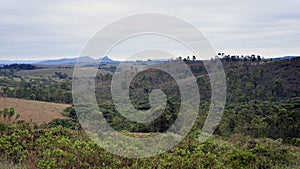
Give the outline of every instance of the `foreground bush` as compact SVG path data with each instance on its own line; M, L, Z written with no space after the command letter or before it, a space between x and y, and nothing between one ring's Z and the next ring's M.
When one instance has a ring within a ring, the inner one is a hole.
M8 124L0 123L0 146L1 158L4 159L24 168L124 168L295 168L299 167L299 156L300 152L294 147L287 147L278 142L268 139L255 140L249 137L237 135L227 141L217 138L212 138L201 144L198 141L195 132L191 134L177 146L167 152L155 157L138 159L132 159L116 156L102 149L85 135L83 131L73 130L58 126L50 128L36 129L31 128L30 124L22 123Z

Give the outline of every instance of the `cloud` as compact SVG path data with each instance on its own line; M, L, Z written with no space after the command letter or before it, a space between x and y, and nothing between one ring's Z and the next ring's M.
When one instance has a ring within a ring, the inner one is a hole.
M270 57L291 54L296 55L300 53L300 34L299 30L300 24L300 12L298 8L300 4L299 0L288 0L284 1L274 0L267 0L263 1L253 0L230 0L226 1L222 0L194 0L190 1L174 0L167 0L163 1L159 0L147 1L134 0L114 1L103 0L99 1L93 0L89 1L69 0L40 1L30 0L25 1L19 0L0 0L0 59L7 59L11 58L16 59L37 59L50 57L52 58L66 56L77 56L85 42L100 28L119 18L133 14L147 12L154 12L170 14L184 19L194 25L205 34L215 47L217 51L223 51L233 53L255 53ZM128 25L128 28L135 25Z

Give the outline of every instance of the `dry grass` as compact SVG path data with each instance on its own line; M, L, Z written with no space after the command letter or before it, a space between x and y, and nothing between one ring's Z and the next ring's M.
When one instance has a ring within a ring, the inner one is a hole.
M28 100L9 98L4 98L0 97L0 109L8 108L13 107L15 108L15 112L16 114L20 114L20 120L24 120L29 122L32 118L32 121L38 123L36 124L40 124L44 122L48 123L54 119L57 118L66 118L60 114L66 108L70 106L70 105L65 104L61 104L46 102Z
M47 68L43 69L29 70L23 70L16 73L17 75L24 76L48 76L55 75L55 72L60 72L65 73L70 77L74 76L73 75L73 69L63 68Z
M148 133L136 132L131 133L135 136L133 137L141 138L148 137L154 134L155 133Z
M67 73L68 77L73 77L73 74L74 70L70 68L42 68L44 69L27 70L22 70L16 73L16 75L22 76L37 77L43 76L44 77L51 76L55 75L55 72ZM93 67L85 67L80 69L80 70L84 72L81 73L87 73L91 71L96 69ZM97 69L98 73L104 74L109 73L113 73L105 70L98 70Z

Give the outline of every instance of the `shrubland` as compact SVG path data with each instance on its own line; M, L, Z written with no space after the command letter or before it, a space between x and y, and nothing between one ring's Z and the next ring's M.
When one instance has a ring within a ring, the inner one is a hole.
M186 138L173 148L166 152L155 157L143 158L127 158L114 155L108 152L92 141L83 131L73 106L62 112L66 119L54 119L51 123L38 126L24 121L12 120L7 120L7 116L0 121L0 148L1 164L8 167L23 168L221 168L299 168L300 154L300 102L299 98L300 58L290 60L278 61L257 61L223 60L227 83L227 100L222 119L216 129L214 136L202 143L197 140L208 113L210 101L210 90L209 77L202 62L186 60L197 80L201 97L201 103L199 107L199 115L193 128ZM100 112L96 115L102 115L114 129L127 135L134 137L142 133L154 134L166 131L177 117L180 106L180 91L174 80L168 74L155 70L145 70L134 77L130 85L130 98L135 109L144 110L150 109L149 95L153 89L159 88L167 95L167 105L162 115L151 123L139 124L124 118L116 109L111 99L110 86L112 75L99 73L96 78L96 95ZM71 103L71 80L57 77L58 73L48 78L42 77L37 79L21 77L17 77L14 70L0 70L5 78L0 78L1 96L56 102Z

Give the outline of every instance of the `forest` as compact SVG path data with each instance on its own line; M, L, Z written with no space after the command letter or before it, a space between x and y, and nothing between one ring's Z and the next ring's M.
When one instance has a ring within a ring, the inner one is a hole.
M127 158L114 155L106 151L90 139L81 126L78 119L78 115L72 105L72 79L64 70L56 69L46 75L26 76L23 71L41 71L42 68L27 66L7 66L0 69L0 97L7 97L70 104L62 113L65 119L54 119L50 123L39 125L32 121L19 120L20 116L13 108L8 107L0 111L0 164L6 168L217 168L221 169L226 168L299 168L300 164L300 81L300 58L285 60L265 60L260 56L229 56L221 53L217 56L220 57L226 74L227 92L225 109L220 123L217 127L213 136L203 143L199 144L198 136L205 121L209 108L211 95L209 77L203 62L197 61L195 57L187 58L178 58L187 64L196 78L201 98L198 116L196 123L187 137L176 146L168 151L157 156L146 158ZM161 116L152 122L141 124L128 120L117 111L111 98L110 87L114 70L109 72L109 67L101 68L96 77L96 94L99 110L98 114L103 116L114 129L126 135L133 137L148 137L166 131L176 119L180 108L180 92L175 80L168 74L159 70L153 70L147 69L138 73L130 83L130 98L135 108L139 110L146 110L150 109L149 95L153 89L160 89L167 95L167 105Z

